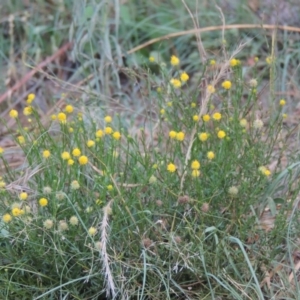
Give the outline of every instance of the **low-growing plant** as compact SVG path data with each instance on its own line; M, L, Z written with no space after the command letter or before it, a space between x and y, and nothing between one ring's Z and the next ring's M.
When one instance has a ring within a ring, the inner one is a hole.
M9 114L19 124L15 140L23 151L26 158L22 170L12 170L6 162L6 154L1 148L1 157L7 172L1 180L1 265L0 270L1 298L46 299L176 299L199 299L223 297L227 299L267 299L270 291L260 284L279 257L283 257L282 246L287 243L292 251L292 246L285 241L294 237L296 228L287 223L285 212L289 210L297 194L298 188L290 184L298 165L283 170L280 162L283 152L278 147L285 117L285 99L275 99L275 111L264 113L259 98L260 78L245 79L242 63L235 57L222 61L219 57L199 66L202 76L193 79L197 88L191 88L189 75L181 68L180 59L173 54L168 64L155 57L149 57L149 67L146 71L147 101L152 101L151 114L145 126L134 133L124 126L123 114L114 114L98 109L100 117L94 118L93 108L75 104L70 95L64 95L67 104L43 124L34 102L35 94L29 94L23 113L31 125L23 128L17 110L11 110ZM269 234L265 232L261 219L267 205L276 219L275 226ZM249 74L258 74L256 63ZM158 72L150 73L153 64ZM277 293L274 286L271 293Z

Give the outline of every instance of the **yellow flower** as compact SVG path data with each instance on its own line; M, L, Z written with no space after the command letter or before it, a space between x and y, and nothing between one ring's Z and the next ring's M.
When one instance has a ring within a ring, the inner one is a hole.
M11 212L13 216L17 217L22 214L22 212L20 208L18 207L14 207Z
M204 142L205 141L207 140L209 136L206 132L203 132L198 135L198 136L200 140Z
M171 139L175 139L177 134L177 132L175 131L171 131L169 132L169 136Z
M193 121L197 122L198 120L199 122L199 116L198 115L194 115L193 117Z
M72 159L68 159L67 164L70 166L74 164L74 160Z
M245 120L244 118L240 120L240 126L242 127L246 127L248 123L246 119Z
M107 188L108 191L112 191L113 189L113 185L108 185Z
M195 178L200 176L200 171L198 170L192 170L192 177L194 177Z
M156 91L158 92L156 93L161 93L162 91L161 87L157 87Z
M1 156L4 152L4 150L1 146L0 148L0 154Z
M271 64L273 63L275 59L273 58L275 57L269 56L266 58L266 63L270 65Z
M229 63L231 67L234 67L238 65L238 60L237 60L233 58L234 59L231 59Z
M101 129L95 132L97 133L95 134L97 138L102 138L104 135L103 129L102 131Z
M207 157L210 161L211 160L215 158L215 155L213 151L209 151L208 153L207 151Z
M221 114L217 112L218 113L214 113L212 117L213 117L214 120L219 121L222 117L222 115Z
M9 115L10 117L15 119L18 118L18 111L13 109L9 112Z
M88 157L83 155L81 156L80 156L78 160L80 165L86 165L88 162Z
M44 207L48 205L48 200L45 198L40 198L39 202L40 206Z
M189 75L185 72L183 72L180 76L181 81L183 82L187 82L189 79Z
M167 170L172 173L176 171L177 168L175 164L171 163L169 163L167 167Z
M149 59L150 62L155 62L155 58L152 56L150 56Z
M57 118L61 124L62 123L65 124L67 119L67 117L65 113L61 112L59 114L58 112Z
M104 132L105 130L105 134L112 134L113 133L113 129L110 127L105 127Z
M228 80L227 80L222 83L222 87L227 90L229 90L230 89L232 85L230 81Z
M254 57L254 61L257 62L259 61L259 58L258 57Z
M66 151L64 151L61 155L61 156L63 160L67 160L70 159L70 153Z
M18 136L17 139L20 144L24 144L25 142L25 138L22 136Z
M51 115L51 120L55 121L57 118L58 117L54 114Z
M223 130L219 130L217 134L217 135L219 139L223 139L226 135L226 134Z
M80 187L80 185L78 181L77 180L73 180L71 183L71 189L74 190L78 190Z
M9 223L12 219L11 215L7 213L8 214L3 215L2 217L2 221L5 223Z
M76 157L77 157L81 155L81 152L79 148L75 148L74 150L73 148L72 155Z
M95 144L96 143L92 140L88 140L86 144L87 144L87 148L88 146L89 148L94 146Z
M173 104L170 100L168 103L167 101L167 106L170 107L172 107Z
M47 159L48 158L49 158L51 154L49 150L44 150L43 153L43 157Z
M31 106L26 107L24 108L23 113L25 116L28 116L33 113L31 112L33 111Z
M78 221L79 222L77 217L76 216L72 216L69 220L70 224L73 226L74 226L78 225Z
M279 102L280 107L281 106L284 106L286 103L285 99L281 99Z
M160 112L161 115L164 115L165 113L165 109L161 109Z
M283 119L285 119L289 116L285 113L282 115Z
M210 60L210 65L213 66L216 64L216 61L213 59Z
M52 220L48 219L43 222L43 226L47 229L51 229L53 226L54 222Z
M205 116L204 114L202 118L204 122L208 122L210 120L210 116L207 114L205 114Z
M194 160L193 162L192 160L191 167L193 170L197 170L200 169L200 164L198 160Z
M170 82L173 86L175 88L180 88L182 84L180 80L172 78L170 81Z
M215 87L212 85L208 85L207 87L207 91L211 94L215 93Z
M27 104L31 104L35 98L35 94L31 93L27 96L27 101L26 99Z
M104 121L107 123L111 123L112 121L112 117L108 115L104 117Z
M121 136L120 132L117 131L113 133L112 137L116 140L120 140Z
M172 55L171 58L170 62L172 66L176 66L179 65L180 61L179 58L174 55Z
M88 230L89 235L93 236L97 233L97 229L94 227L90 227Z
M71 113L75 110L74 109L72 105L68 105L65 107L65 111L70 114Z
M21 192L19 195L19 199L24 201L25 200L28 198L28 194L25 192Z
M6 184L3 180L0 180L0 189L5 188Z
M271 171L267 169L267 170L264 171L264 175L267 177L269 177L271 175Z
M183 141L185 136L184 132L178 132L176 135L176 139L179 141Z
M191 105L192 108L195 108L196 107L196 103L194 102L192 102Z

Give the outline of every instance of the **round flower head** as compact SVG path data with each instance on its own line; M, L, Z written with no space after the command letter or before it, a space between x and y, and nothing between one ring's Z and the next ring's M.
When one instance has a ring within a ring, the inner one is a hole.
M192 177L194 177L195 178L200 176L200 171L198 170L192 170Z
M256 88L258 84L256 79L251 79L249 82L249 86L252 88Z
M253 123L253 127L256 129L261 129L263 126L264 125L262 120L258 119L256 119Z
M33 111L31 106L27 106L29 107L25 107L23 110L23 114L26 116L28 116L32 114L32 110Z
M199 139L203 142L207 140L209 136L206 132L203 132L198 135Z
M44 150L43 152L43 156L45 159L49 158L51 154L49 150Z
M113 133L113 129L110 127L105 127L104 132L105 130L105 134L112 134Z
M17 217L21 215L22 213L20 208L18 207L13 207L11 212L13 216Z
M176 139L179 141L183 141L185 136L184 132L178 132L176 135Z
M246 119L241 119L240 122L240 126L243 127L247 127L248 122L247 121Z
M221 139L225 138L226 134L223 130L219 130L217 134L218 138Z
M73 226L77 226L79 221L78 222L78 218L76 216L73 216L69 219L69 223Z
M167 167L167 170L172 173L176 171L177 168L175 164L171 163L169 163Z
M214 159L215 157L215 155L213 151L209 151L207 154L207 158L210 160Z
M48 205L48 200L45 198L40 198L39 202L40 206L44 207Z
M104 131L103 130L99 130L95 132L97 133L95 134L97 138L102 138L104 135Z
M71 157L69 152L65 151L61 154L61 156L63 160L67 160L71 158L69 157Z
M230 89L232 85L230 81L228 80L227 80L222 83L222 87L227 90L229 90Z
M71 188L72 190L76 190L80 188L79 182L77 180L73 180L71 183Z
M113 189L113 185L108 185L107 188L108 191L112 191Z
M222 117L222 116L219 112L215 112L217 113L214 113L212 117L213 117L214 120L219 121Z
M213 66L216 64L216 61L213 59L210 60L210 65Z
M150 56L149 59L149 61L153 63L154 61L155 63L155 58L152 56Z
M71 166L74 164L74 160L72 159L68 159L67 163L70 167Z
M46 194L51 194L52 192L52 191L51 187L47 186L46 185L43 189L43 193Z
M0 154L1 156L4 152L4 150L1 146L0 148ZM0 179L1 179L1 178L0 177Z
M15 119L18 118L18 111L13 109L13 110L10 111L9 114L10 117Z
M108 115L104 117L104 121L107 123L111 123L112 121L112 117Z
M179 58L174 55L172 55L171 58L170 62L172 66L176 66L179 65L180 61Z
M231 67L234 67L238 65L238 59L237 61L234 57L233 59L231 59L229 63Z
M187 82L189 79L189 75L185 72L183 72L180 76L181 81L183 82Z
M204 122L208 122L210 120L210 116L207 114L205 114L205 116L204 114L202 118Z
M284 106L286 103L285 99L281 99L279 102L280 107L281 106Z
M176 79L175 80L174 78L170 80L170 82L173 86L175 88L180 88L182 84L180 80Z
M75 110L74 109L72 105L68 105L65 107L65 111L70 114L71 113Z
M67 119L67 117L65 113L61 112L59 114L58 112L57 118L59 121L59 122L63 124L66 123Z
M193 121L198 122L199 120L199 116L197 115L195 115L191 118L193 118Z
M11 215L7 213L8 214L4 214L2 217L2 221L5 223L9 223L12 219L12 216Z
M192 160L191 167L193 170L197 170L200 169L200 164L198 160L194 160L193 162Z
M120 140L121 136L120 132L116 131L112 134L112 137L116 140Z
M43 226L47 229L51 229L53 227L54 223L52 220L48 219L43 222Z
M17 139L20 144L24 144L25 142L25 138L22 136L18 136Z
M171 131L169 132L169 136L171 139L175 139L177 134L177 132L175 131Z
M35 94L31 93L29 94L28 94L26 102L28 103L26 104L30 104L34 101L35 97Z
M66 221L64 220L60 220L58 226L58 230L61 231L67 231L68 229L68 225Z
M215 87L212 85L208 85L207 88L208 93L212 94L215 93Z
M78 160L79 164L82 165L86 165L88 162L88 157L83 155L79 157Z
M81 152L79 148L75 148L74 150L73 148L72 155L76 157L77 157L81 155Z
M88 146L89 148L94 146L95 144L96 143L92 140L88 140L86 144L87 144L87 148Z
M24 201L25 200L28 198L28 194L25 192L23 192L19 194L19 199Z
M229 195L234 196L232 197L237 196L238 192L238 188L235 186L231 186L228 190Z
M94 227L90 227L88 230L89 235L93 236L97 233L97 229Z

